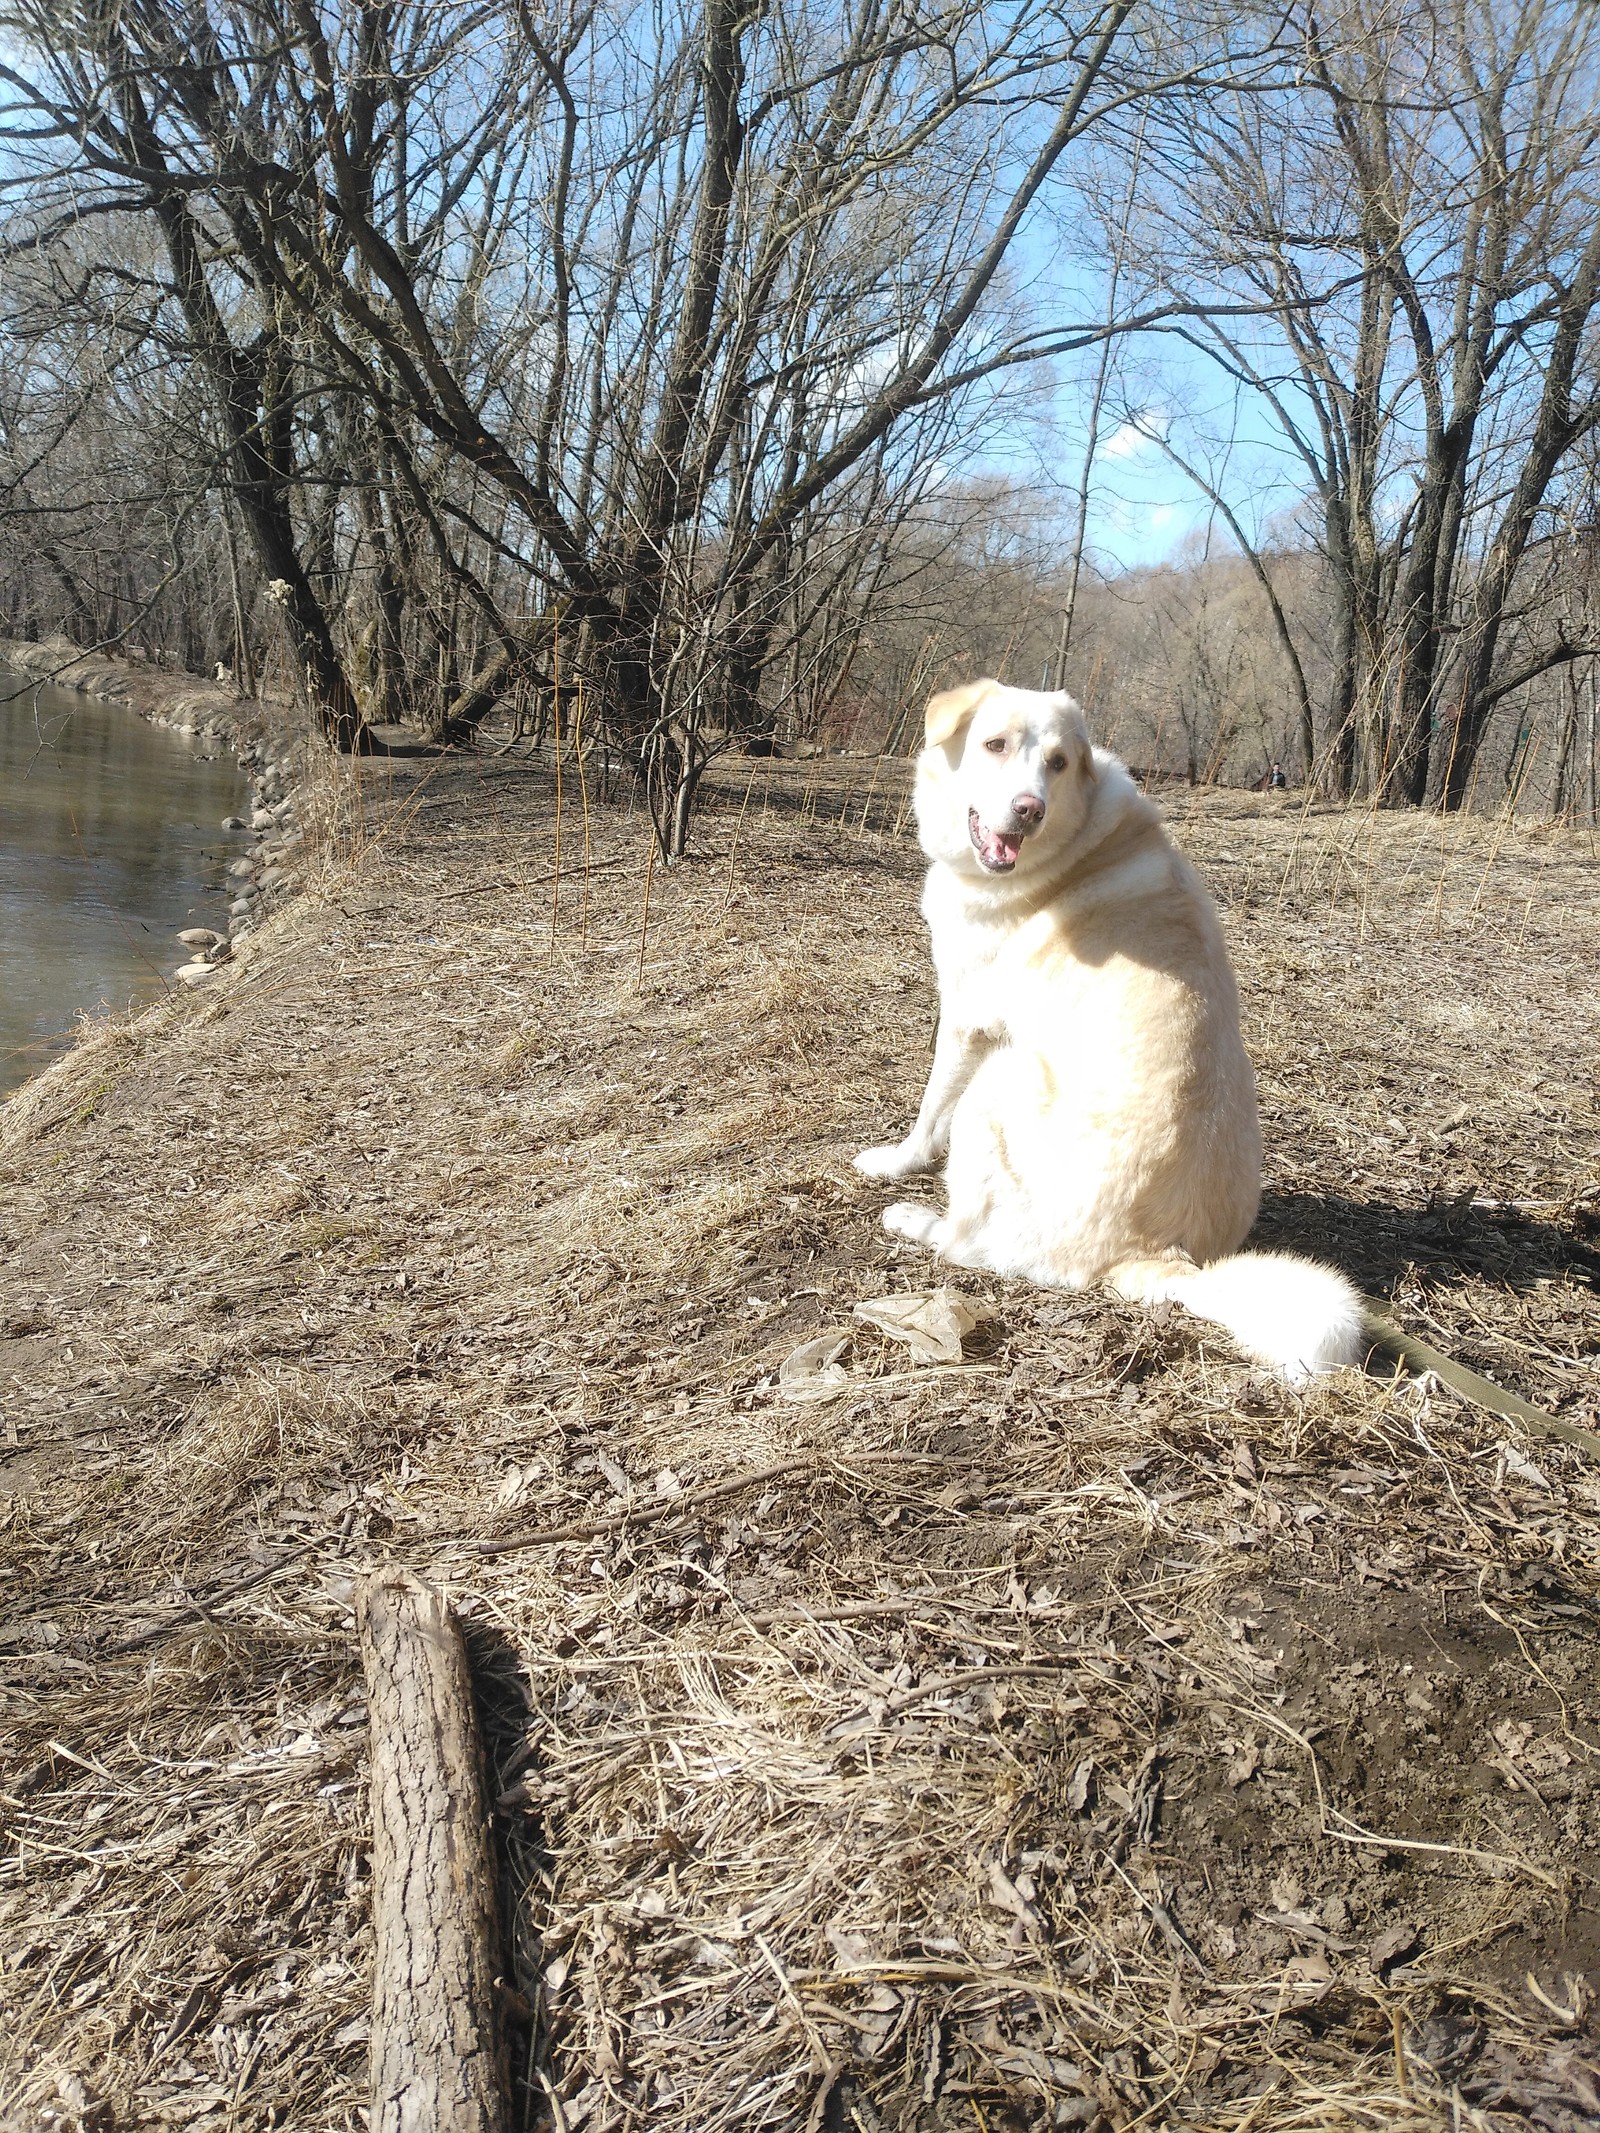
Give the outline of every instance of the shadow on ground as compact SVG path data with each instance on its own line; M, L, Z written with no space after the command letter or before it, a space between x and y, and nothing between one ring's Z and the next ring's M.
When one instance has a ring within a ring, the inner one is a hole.
M1600 1209L1579 1208L1567 1230L1508 1208L1488 1208L1451 1202L1406 1206L1380 1201L1356 1201L1344 1197L1265 1190L1252 1240L1256 1246L1293 1250L1334 1263L1363 1290L1387 1293L1408 1273L1420 1275L1429 1286L1443 1286L1472 1275L1524 1292L1549 1279L1572 1275L1591 1288L1600 1284L1600 1252L1577 1231L1600 1231Z

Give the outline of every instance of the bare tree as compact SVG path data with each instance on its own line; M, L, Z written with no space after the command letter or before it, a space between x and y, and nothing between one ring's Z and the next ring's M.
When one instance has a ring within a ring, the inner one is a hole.
M971 438L1007 377L1101 332L1008 303L1004 269L1029 218L1079 140L1230 51L1228 38L1178 33L1147 0L1006 8L857 0L842 9L711 0L654 14L569 0L486 9L458 0L362 5L346 0L69 11L35 0L5 7L12 244L42 251L141 219L158 230L165 257L139 284L188 371L206 382L235 508L276 597L302 688L331 740L353 747L404 694L405 643L433 640L444 722L465 730L515 687L548 688L557 618L614 742L646 771L664 847L681 849L696 780L712 746L769 718L772 679L793 646L884 569L881 527L905 522L952 415Z
M1295 81L1279 95L1218 97L1180 136L1159 127L1162 185L1147 192L1145 268L1199 301L1257 294L1264 308L1244 329L1217 315L1178 332L1271 415L1315 512L1320 546L1338 596L1338 644L1319 739L1320 774L1335 791L1359 785L1388 799L1462 804L1495 706L1544 672L1596 648L1556 628L1507 652L1508 627L1564 465L1600 420L1592 354L1600 266L1600 19L1555 0L1522 0L1512 9L1471 0L1348 0L1331 16L1306 4L1291 11L1301 50Z

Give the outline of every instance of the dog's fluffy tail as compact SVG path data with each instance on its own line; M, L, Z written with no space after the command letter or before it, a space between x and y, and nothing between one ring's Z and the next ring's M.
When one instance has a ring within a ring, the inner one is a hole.
M1286 1253L1245 1253L1198 1266L1182 1257L1131 1261L1111 1271L1109 1285L1132 1300L1174 1300L1198 1316L1222 1325L1247 1352L1292 1384L1300 1385L1316 1374L1361 1362L1368 1344L1363 1302L1349 1282L1332 1268Z

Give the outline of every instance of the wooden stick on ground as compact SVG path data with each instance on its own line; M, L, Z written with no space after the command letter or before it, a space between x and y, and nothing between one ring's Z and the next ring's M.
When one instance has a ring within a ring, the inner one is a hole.
M369 1574L358 1586L356 1609L370 1714L375 1956L370 2055L372 2083L371 2133L506 2133L506 2082L494 2008L499 1926L467 1660L459 1629L440 1595L404 1568L385 1568Z

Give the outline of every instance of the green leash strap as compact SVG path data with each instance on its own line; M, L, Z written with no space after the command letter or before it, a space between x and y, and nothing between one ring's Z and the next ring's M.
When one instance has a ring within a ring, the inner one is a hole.
M1386 1316L1383 1304L1370 1297L1363 1297L1366 1313L1366 1330L1375 1351L1418 1373L1430 1373L1474 1405L1506 1419L1517 1421L1535 1436L1569 1443L1600 1459L1600 1434L1547 1414L1400 1329Z

